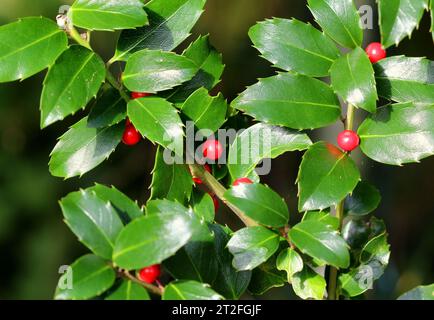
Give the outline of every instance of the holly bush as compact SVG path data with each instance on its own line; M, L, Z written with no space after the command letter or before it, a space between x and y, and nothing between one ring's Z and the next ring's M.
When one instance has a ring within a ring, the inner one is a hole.
M350 152L360 145L363 154L379 163L398 166L419 161L434 154L434 63L424 58L399 56L385 58L385 50L410 35L418 25L425 11L430 9L433 16L434 0L378 1L381 44L375 42L363 51L363 24L353 1L309 0L308 5L319 27L293 19L272 18L258 23L249 30L250 39L261 55L280 71L249 87L229 104L221 94L211 95L210 91L219 83L224 67L221 56L211 45L208 36L199 36L181 53L173 52L187 37L203 11L206 0L152 0L145 4L141 1L78 0L55 21L42 17L28 17L0 27L0 82L21 81L47 68L40 103L42 129L83 109L90 112L60 137L50 156L49 169L52 175L66 179L83 175L103 163L121 142L133 146L144 137L157 146L150 199L141 206L114 187L100 184L69 194L59 201L65 223L91 253L77 259L59 280L55 299L68 299L238 299L247 291L256 296L289 283L296 295L303 299L333 299L358 297L371 288L373 282L382 276L391 255L385 223L373 215L382 198L375 186L364 180ZM291 212L292 219L299 222L289 225L289 208L280 195L261 182L257 165L264 161L295 150L304 152L298 173L298 212ZM92 32L121 30L114 56L106 63L91 47ZM331 142L310 140L311 130L333 125L341 121L345 130L337 138L338 147ZM237 231L219 223L218 208L222 201L245 226ZM403 295L402 299L433 299L434 285L419 287ZM220 134L222 130L240 129L241 124L250 124L228 142ZM208 132L191 142L191 121L195 130ZM122 74L113 74L113 64L122 68ZM365 119L358 125L355 120L356 111Z

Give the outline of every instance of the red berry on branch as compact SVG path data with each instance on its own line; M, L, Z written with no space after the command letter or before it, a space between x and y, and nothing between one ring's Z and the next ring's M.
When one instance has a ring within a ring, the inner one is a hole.
M369 44L366 49L366 52L369 58L372 63L376 63L381 60L385 58L386 58L387 54L381 43L377 42L372 42L374 43Z
M138 276L139 280L140 280L149 284L153 283L157 280L161 273L161 268L159 264L155 264L157 265L152 265L141 269L139 272Z
M202 184L203 182L200 178L196 177L193 176L193 179L194 183L198 184ZM208 164L204 164L204 169L209 173L213 172L212 171L211 168Z
M211 160L216 160L220 158L223 152L223 146L218 140L210 139L203 144L203 156L208 159Z
M125 145L132 146L136 144L141 140L141 136L140 134L135 128L132 124L126 126L122 137L122 141Z
M358 135L354 131L350 130L345 130L341 132L340 132L337 138L338 145L345 151L351 151L355 149L359 144L360 143L360 139Z
M237 179L233 182L233 186L237 186L243 184L252 184L253 182L252 180L246 177L242 177Z
M144 97L150 96L153 94L142 92L131 92L131 99L136 99Z

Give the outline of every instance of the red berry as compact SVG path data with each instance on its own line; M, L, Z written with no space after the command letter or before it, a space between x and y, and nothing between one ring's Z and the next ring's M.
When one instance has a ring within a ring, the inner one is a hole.
M220 158L223 152L223 146L218 140L210 139L203 144L203 156L208 159L211 160L216 160Z
M353 150L359 145L360 141L359 137L354 131L350 130L345 130L341 132L340 132L337 138L338 145L345 151L351 151Z
M219 202L217 197L215 196L217 195L210 194L210 195L212 198L214 205L215 212L216 214L219 208Z
M125 126L128 127L126 126L131 126L132 124L129 118L126 118Z
M237 186L243 184L252 184L253 182L252 180L246 177L242 177L244 178L240 178L236 179L233 183L233 186Z
M381 60L385 58L386 58L387 54L381 43L377 42L372 42L374 43L369 44L366 49L366 52L369 58L372 63L376 63Z
M194 177L193 175L193 179L194 183L198 184L202 184L203 183L201 179L197 177ZM204 168L207 172L211 173L211 168L208 164L204 164Z
M139 280L140 280L149 284L155 282L160 275L161 273L161 268L159 264L155 264L157 265L152 265L144 268L140 270L138 276Z
M139 132L136 130L134 126L130 124L126 126L123 134L122 141L125 145L131 146L136 144L141 140L141 136Z
M150 96L153 94L142 92L131 92L131 99L136 99L144 97Z

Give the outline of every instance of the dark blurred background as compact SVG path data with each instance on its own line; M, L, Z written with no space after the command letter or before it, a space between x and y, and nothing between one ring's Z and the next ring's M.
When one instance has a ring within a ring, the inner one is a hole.
M108 161L81 178L75 178L64 181L49 174L47 165L50 152L59 136L83 114L78 114L41 131L39 127L39 100L44 72L21 83L0 84L0 299L52 299L60 265L69 264L86 251L64 224L57 201L69 192L92 185L95 181L116 186L131 197L144 204L148 196L155 149L150 143L142 142L133 149L120 145ZM391 262L381 280L377 282L375 291L368 294L369 299L393 299L403 292L415 286L434 282L434 157L423 160L421 164L413 164L402 167L391 167L375 163L355 152L364 179L373 183L380 189L383 199L381 205L375 214L385 220L389 232L392 251ZM271 76L274 72L267 62L260 58L248 39L247 31L255 22L272 17L293 17L314 23L304 0L208 0L206 11L198 23L190 40L201 34L209 33L213 45L222 53L226 68L220 89L230 101L247 86L254 83L258 77ZM300 218L296 212L296 189L295 180L300 159L300 153L290 153L273 161L272 173L262 179L287 199L294 219ZM43 15L54 19L61 4L71 4L71 0L0 0L0 25L12 22L19 17ZM404 54L411 56L425 56L434 60L433 44L429 30L429 17L426 12L419 30L414 33L411 40L406 40L397 48L389 49L389 55ZM117 33L98 33L93 40L94 48L106 59L112 57ZM321 138L334 142L339 126L313 132L313 139ZM284 299L290 297L290 290L285 287L277 290L266 298ZM367 30L365 42L379 41L378 30ZM222 208L219 214L220 221L226 221L233 226L237 226ZM368 1L359 1L359 4L374 4Z

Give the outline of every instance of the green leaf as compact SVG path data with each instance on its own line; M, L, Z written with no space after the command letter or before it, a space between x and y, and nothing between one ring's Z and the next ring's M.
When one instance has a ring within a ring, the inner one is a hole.
M238 271L233 267L231 262L233 257L226 247L230 237L222 226L214 224L211 227L215 235L215 240L214 244L216 253L216 259L218 263L218 271L216 279L211 285L218 292L228 299L237 300L244 293L248 286L251 278L251 271Z
M177 110L168 102L162 98L154 97L146 97L148 98L143 98L131 100L128 104L127 113L130 120L138 131L152 142L157 143L166 148L177 151L182 146L184 133L183 129L183 125Z
M420 286L419 286L405 293L398 298L398 300L434 300L434 284L430 284L432 285Z
M278 270L286 271L287 277L288 282L292 282L293 275L297 273L302 271L304 266L303 261L300 255L292 248L288 248L280 252L277 258L276 265Z
M292 278L292 287L297 296L303 299L309 299L322 300L326 292L326 282L324 278L313 270L309 265L305 265L302 271L294 274Z
M131 54L143 49L159 49L169 51L175 48L190 35L190 31L202 14L206 0L173 0L169 2L166 0L151 0L145 7L149 20L149 25L135 30L126 30L121 33L117 46L115 55L111 61L124 61L128 59Z
M94 168L107 159L119 143L124 129L124 125L120 124L99 129L87 127L87 118L83 118L69 129L59 140L52 152L49 164L50 173L54 176L68 178L76 176L80 176Z
M332 89L322 81L301 75L286 73L282 73L275 76L259 80L257 84L249 87L232 102L232 107L242 111L258 120L271 124L285 126L295 129L310 129L322 127L332 124L340 117L341 111L339 102Z
M206 221L212 223L214 220L215 216L215 212L214 203L212 198L209 193L206 193L198 191L194 191L193 194L192 200L195 213L200 217L201 217Z
M50 69L45 79L41 99L41 129L72 114L85 107L92 98L96 96L102 83L104 82L106 72L104 63L100 57L92 51L81 46L74 45L64 52Z
M67 49L68 41L66 34L51 20L41 17L31 17L21 19L16 22L1 26L0 29L0 59L0 83L26 79L52 65L63 51Z
M143 216L143 211L138 207L137 202L133 201L113 186L109 187L99 184L94 184L96 185L86 190L94 192L98 197L104 201L112 203L111 204L117 212L123 222L126 224L135 219L136 218Z
M165 198L169 200L174 200L184 204L185 201L190 199L193 184L192 177L186 165L184 164L166 164L164 157L165 150L159 147L156 153L155 165L154 166L151 187L151 199L161 199Z
M252 278L248 287L248 291L254 295L261 295L273 288L277 287L281 287L285 285L287 281L285 275L285 273L276 269L276 263L273 257L267 261L256 268L252 272Z
M429 106L423 105L416 105L412 103L399 104L383 107L376 114L365 120L359 128L358 133L361 140L361 149L367 156L376 161L383 163L394 165L399 165L416 162L434 154L434 105Z
M350 196L345 199L345 211L350 215L357 216L361 216L369 214L377 208L381 200L381 196L377 188L369 183L365 181L360 181Z
M245 213L249 217L258 222L267 226L276 227L282 227L288 222L289 214L287 206L283 199L278 194L268 187L261 184L242 184L237 186L232 187L225 192L224 197L227 201L235 206Z
M143 50L135 53L129 58L122 76L123 82L130 91L154 93L172 88L189 80L197 73L198 67L193 61L183 56L170 52L147 50Z
M115 281L115 272L106 261L101 258L91 254L87 254L78 259L70 266L72 270L68 271L60 277L58 285L56 289L55 299L60 300L79 300L90 299L103 293L113 285ZM69 289L67 285L69 279L73 279L71 284Z
M136 219L126 226L119 235L116 242L113 254L113 260L119 267L129 269L138 269L147 266L160 263L164 260L176 253L179 249L187 243L198 228L196 220L186 214L170 211L166 211L158 214L148 214L141 218Z
M418 27L421 19L425 10L428 9L428 0L402 0L398 1L382 0L378 0L380 27L382 43L386 48L394 45L398 45L401 40L408 36L410 37L414 29Z
M369 222L364 219L359 218L355 217L350 219L347 219L345 224L342 229L342 236L349 246L353 249L361 249L365 245L368 240L371 233L371 230L369 226Z
M229 148L228 167L230 173L233 180L242 177L247 177L255 168L260 161L264 158L275 158L284 153L290 151L299 151L307 149L312 143L306 134L290 130L282 127L269 125L262 123L258 123L248 128L238 135Z
M303 157L298 176L299 198L299 211L322 210L336 204L355 188L360 178L360 174L356 165L352 159L346 154L333 145L325 142L318 142L310 147Z
M245 270L251 270L268 260L278 248L279 244L279 235L272 231L260 226L255 227L250 227L244 228L234 233L227 245L228 249L235 256L232 263L235 269L242 271Z
M126 103L124 99L119 94L118 90L112 88L104 91L104 93L97 99L90 112L88 118L88 127L96 128L100 128L116 124L120 122L126 118Z
M361 46L363 38L363 31L361 27L359 14L354 4L353 0L308 0L309 8L318 23L326 34L344 47L353 48Z
M334 230L338 230L339 226L339 219L333 216L328 212L323 211L317 212L319 211L307 211L303 216L302 221L318 221L323 223L329 226Z
M207 283L213 283L217 275L218 269L218 264L214 247L214 236L210 236L208 239L204 239L200 241L191 241L182 248L172 257L164 261L164 267L175 279L192 280Z
M148 23L147 15L143 8L143 3L139 0L118 1L114 0L76 0L68 12L68 16L74 26L92 30L108 31L122 29L130 29L142 26Z
M357 296L372 288L373 282L381 277L388 263L390 255L389 246L387 242L387 234L384 233L371 239L364 247L361 252L360 257L361 264L357 267L352 269L346 273L340 274L338 280L339 286L343 294L348 297L352 297Z
M147 291L140 285L133 282L129 280L124 280L118 288L104 300L123 300L121 301L130 300L150 300L150 297Z
M109 203L99 198L95 192L84 190L76 192L70 193L59 202L64 216L65 222L82 243L88 247L92 252L101 257L107 259L111 258L114 245L116 239L123 226L122 222L113 206Z
M227 103L222 94L220 94L214 97L209 95L207 88L198 88L184 103L181 109L183 114L187 116L189 120L193 121L198 129L207 129L215 132L221 127L226 120Z
M183 52L183 55L193 61L199 68L199 70L193 78L180 86L162 94L165 97L170 101L174 103L182 103L195 91L199 88L203 87L209 90L213 89L219 82L224 69L224 65L222 61L222 56L209 44L209 36L201 36L196 40Z
M328 76L330 68L334 60L338 58L340 54L339 51L333 42L321 32L309 24L304 23L294 19L291 20L278 18L273 19L260 22L254 26L249 31L249 35L254 45L261 53L263 57L271 62L277 67L287 71L294 71L303 74L316 77Z
M380 96L384 98L398 102L410 102L428 104L434 104L434 62L423 58L411 58L403 56L396 56L382 60L374 65L376 75L377 89Z
M162 300L223 300L224 298L213 290L210 286L206 284L193 281L176 281L169 283L165 288L162 298Z
M378 99L376 88L376 84L372 64L369 59L364 50L359 47L335 61L330 71L332 86L340 96L344 98L345 101L357 107L372 113L376 112L376 103Z
M350 260L347 243L340 237L337 231L333 229L328 225L319 221L310 220L306 221L303 221L292 227L289 233L289 236L293 244L304 253L320 261L338 268L345 268L349 266Z

